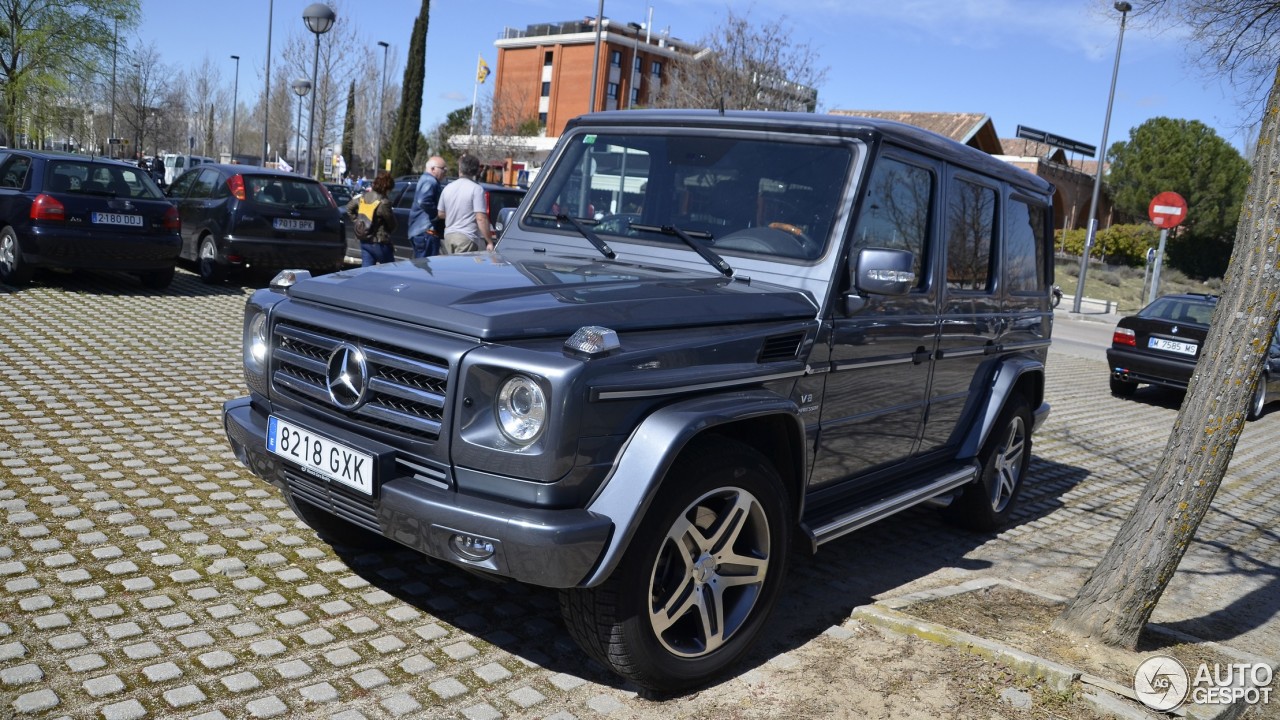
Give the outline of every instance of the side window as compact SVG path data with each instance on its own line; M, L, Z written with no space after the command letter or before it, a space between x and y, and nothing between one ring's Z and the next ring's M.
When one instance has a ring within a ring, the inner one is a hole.
M218 173L211 169L206 169L198 172L198 178L194 183L190 191L188 196L195 199L207 198L211 196L214 188L217 183ZM192 174L197 174L195 170Z
M23 188L30 165L30 158L21 155L11 157L0 169L0 187L18 189Z
M195 172L190 172L180 175L171 185L169 195L171 197L180 199L186 197L198 174Z
M1005 285L1009 293L1041 294L1044 289L1045 248L1046 244L1045 224L1047 209L1042 205L1029 205L1026 201L1011 197L1006 208L1006 222L1003 267Z
M958 178L953 178L949 188L946 213L947 273L947 288L954 290L986 291L992 289L992 273L991 260L995 230L996 192L991 188Z
M881 158L873 170L865 201L853 244L853 258L856 259L858 251L868 248L884 248L911 251L914 257L912 269L917 278L917 287L923 286L927 274L921 271L925 264L929 238L930 214L934 185L933 174L930 170L889 158Z

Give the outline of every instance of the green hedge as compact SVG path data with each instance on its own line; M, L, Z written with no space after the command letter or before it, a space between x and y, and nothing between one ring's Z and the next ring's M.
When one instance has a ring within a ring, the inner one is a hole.
M1152 224L1142 223L1140 224L1114 225L1097 232L1091 257L1111 265L1124 265L1138 267L1145 264L1148 249L1158 246L1159 232ZM1070 254L1082 255L1086 231L1082 229L1066 231L1065 246L1061 230L1055 233L1055 248Z

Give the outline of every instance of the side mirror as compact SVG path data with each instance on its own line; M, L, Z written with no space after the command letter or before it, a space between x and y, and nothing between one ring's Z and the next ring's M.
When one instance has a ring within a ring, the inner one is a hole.
M853 281L853 286L862 293L897 296L906 295L917 283L917 276L913 270L914 254L908 251L882 248L868 248L860 251L856 263Z
M505 207L500 209L494 224L494 233L500 238L504 230L514 219L518 207Z

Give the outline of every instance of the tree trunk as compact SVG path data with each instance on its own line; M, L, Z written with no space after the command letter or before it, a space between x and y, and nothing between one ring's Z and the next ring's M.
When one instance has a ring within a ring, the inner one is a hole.
M1262 360L1280 316L1280 119L1280 71L1278 67L1270 92L1222 298L1218 304L1201 357L1157 469L1112 544L1072 602L1054 622L1054 629L1096 638L1107 644L1133 648L1176 570L1221 483L1245 423L1246 409L1260 374Z

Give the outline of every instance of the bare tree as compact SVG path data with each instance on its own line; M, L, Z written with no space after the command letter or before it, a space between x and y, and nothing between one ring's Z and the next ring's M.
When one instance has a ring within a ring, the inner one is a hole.
M166 122L165 101L170 95L170 80L173 71L161 63L157 52L149 44L143 44L128 54L129 68L126 73L118 95L122 105L117 117L131 142L131 154L138 156L146 154L148 149L158 152L158 135L160 126Z
M208 127L210 118L209 108L223 103L224 95L222 84L222 76L217 66L206 53L200 66L188 73L183 83L187 90L184 117L176 122L185 132L178 152L188 152L193 137L201 155L211 156L217 149L209 146L208 138L211 134L212 128Z
M693 57L674 62L670 79L654 103L661 107L716 108L739 110L773 110L814 111L817 106L817 88L825 79L827 69L820 66L817 53L808 43L797 41L785 16L770 18L758 25L753 23L750 13L739 15L729 8L724 23L699 41L705 49Z
M1054 624L1057 629L1081 634L1132 649L1186 552L1223 479L1245 421L1247 407L1259 380L1262 360L1280 316L1280 270L1275 259L1280 251L1280 180L1280 69L1276 62L1280 48L1280 5L1270 0L1150 0L1141 7L1144 13L1177 17L1188 23L1201 43L1195 50L1212 49L1219 69L1247 80L1268 67L1272 80L1225 285L1198 364L1157 469L1112 544L1072 602Z

